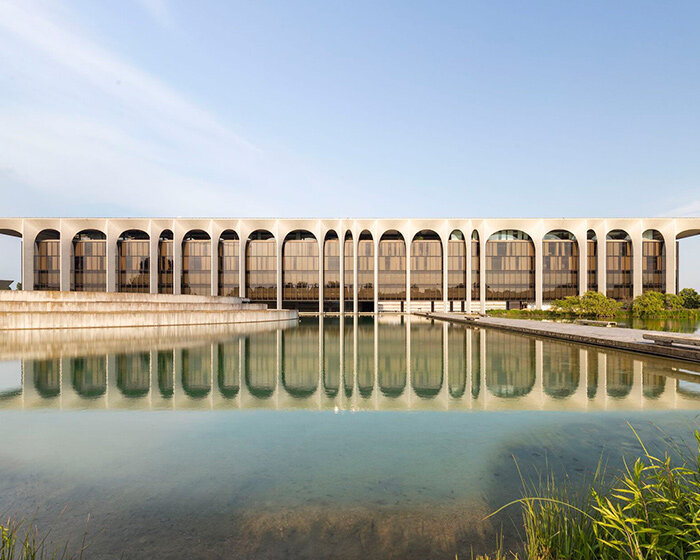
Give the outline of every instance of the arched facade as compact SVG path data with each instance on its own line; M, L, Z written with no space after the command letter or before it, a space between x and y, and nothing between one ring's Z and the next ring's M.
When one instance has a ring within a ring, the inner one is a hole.
M378 300L406 300L406 245L403 236L397 230L389 230L381 236L378 248Z
M467 253L467 248L463 233L459 230L453 230L448 239L448 300L453 301L465 301L467 293L467 268L468 264Z
M663 236L658 230L651 229L644 232L642 238L642 280L643 292L650 291L665 292L666 288L666 249Z
M276 241L272 233L266 230L257 230L250 234L246 246L246 293L246 297L253 301L276 303L277 295L277 273L276 250Z
M419 300L435 301L442 300L443 290L443 252L442 243L437 233L431 230L422 230L415 235L411 243L411 256L410 261L411 281L411 300L421 301Z
M209 234L202 230L191 230L184 236L182 244L182 264L181 287L182 294L187 294L207 296L211 295L211 275L212 267L211 240Z
M571 232L564 230L552 230L544 236L543 241L542 257L543 261L543 301L550 301L570 296L578 295L579 262L579 248L576 238Z
M170 230L163 230L159 236L158 245L158 269L157 273L158 283L158 293L165 294L173 294L173 275L174 271L173 262L173 232Z
M282 250L282 264L283 302L287 302L293 305L299 302L319 301L319 248L317 239L311 232L304 230L295 230L285 237Z
M633 296L633 251L632 240L627 232L619 229L610 231L606 237L606 295L617 300L631 300Z
M531 302L535 300L535 249L532 239L525 232L518 230L501 230L491 235L486 244L486 299L493 301L510 301Z
M117 241L117 254L118 258L117 275L117 291L121 292L144 293L150 293L150 238L146 232L139 230L127 230L120 235Z
M240 243L238 235L235 231L228 229L221 233L218 244L218 295L235 297L239 296L240 276Z
M60 273L61 269L60 238L60 234L57 230L51 229L45 229L37 234L34 244L34 290L49 291L56 291L60 290Z
M75 235L72 242L71 277L71 291L106 292L106 259L107 255L106 236L103 232L96 230L82 230Z

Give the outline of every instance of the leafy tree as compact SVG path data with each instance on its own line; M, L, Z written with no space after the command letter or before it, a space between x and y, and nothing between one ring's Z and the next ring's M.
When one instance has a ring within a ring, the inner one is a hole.
M635 317L658 317L663 316L669 311L675 311L683 309L683 302L682 298L674 294L663 294L659 292L652 291L648 291L634 299L632 306L632 312Z
M695 289L689 288L684 288L679 293L679 297L682 303L682 306L687 309L700 309L700 296Z
M607 297L600 292L588 291L582 296L569 296L563 299L554 301L551 306L554 310L562 313L585 317L607 318L612 317L621 309L622 304L611 298Z

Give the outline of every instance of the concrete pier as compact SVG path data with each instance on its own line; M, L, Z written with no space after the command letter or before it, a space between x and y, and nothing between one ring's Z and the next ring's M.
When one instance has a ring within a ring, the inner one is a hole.
M420 315L433 319L482 327L498 329L528 335L551 338L573 342L598 346L696 362L700 362L700 349L660 345L644 339L643 335L649 333L658 335L658 331L626 328L614 328L555 322L520 319L512 319L496 317L482 317L453 313L427 313Z

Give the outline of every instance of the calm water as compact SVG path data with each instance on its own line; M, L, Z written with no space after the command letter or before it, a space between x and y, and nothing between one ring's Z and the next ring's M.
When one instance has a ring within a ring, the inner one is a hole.
M491 549L499 526L511 542L516 537L509 514L484 522L483 517L520 493L513 457L527 474L548 467L581 478L593 472L602 454L613 467L639 450L627 422L631 422L652 447L667 439L689 442L700 408L699 366L498 332L412 320L345 317L247 329L230 327L5 333L0 341L0 419L4 434L0 454L0 512L31 517L57 541L81 539L89 512L90 558L368 558L440 558L469 557L469 550Z

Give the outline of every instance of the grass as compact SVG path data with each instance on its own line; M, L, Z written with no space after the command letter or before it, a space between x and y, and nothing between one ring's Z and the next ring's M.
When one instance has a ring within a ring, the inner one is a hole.
M18 521L9 516L4 522L0 520L0 560L78 560L83 558L83 554L86 549L87 525L79 551L70 554L68 542L62 548L51 548L47 542L50 532L40 537L38 528L32 523L22 520Z
M695 435L698 448L692 459L683 459L676 465L667 450L663 458L651 455L638 437L643 454L631 465L627 464L610 485L605 484L600 468L582 493L572 493L569 482L558 484L550 475L541 485L524 485L524 497L504 506L492 515L514 504L521 505L523 527L522 560L696 560L700 559L700 434L696 430ZM494 555L478 557L477 560L517 560L518 554L499 550Z

